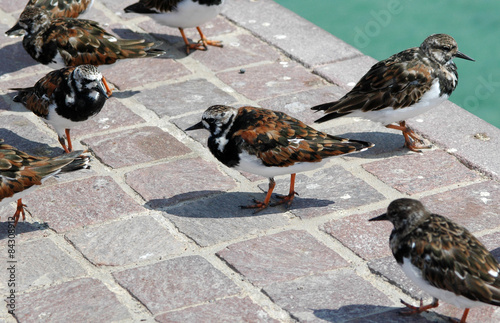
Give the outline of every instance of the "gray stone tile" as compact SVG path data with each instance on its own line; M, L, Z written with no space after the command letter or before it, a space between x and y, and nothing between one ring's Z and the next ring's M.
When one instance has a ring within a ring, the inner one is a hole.
M470 170L449 154L440 150L435 150L417 154L413 154L381 160L363 165L363 168L374 175L387 184L401 192L410 195L457 183L478 180L482 177L478 174Z
M88 259L97 266L117 266L150 261L153 259L160 260L165 256L169 256L181 253L186 247L186 243L178 240L151 217L147 216L142 216L122 221L114 222L98 227L90 228L66 234L66 238L74 244L77 249Z
M182 201L212 195L222 191L230 190L236 187L236 182L231 178L223 174L214 163L210 163L198 158L173 161L132 171L126 174L126 182L146 200L149 207L156 208L172 205Z
M101 161L111 167L116 168L149 162L162 159L180 156L190 153L191 150L171 135L157 127L146 126L141 128L135 127L135 128L101 136L97 136L89 138L84 141L91 148Z
M369 69L378 61L368 56L361 56L318 67L313 71L329 81L342 87L347 90L351 90L361 77L365 75L369 70Z
M154 315L179 308L196 305L212 301L224 297L236 295L239 291L238 287L230 280L203 258L199 256L188 256L160 262L154 264L113 273L114 278L135 297L139 299Z
M243 27L248 29L269 43L281 49L299 61L307 66L314 66L361 55L359 51L322 29L288 10L274 2L269 0L263 0L261 1L228 1L223 11L223 14Z
M301 277L323 272L329 270L348 266L347 262L341 256L318 241L308 233L304 231L291 230L267 236L245 241L230 245L218 252L217 255L257 286L261 286L284 281L289 281Z
M283 282L265 286L263 290L276 304L289 312L301 322L339 322L364 316L374 312L378 312L393 304L383 293L376 289L367 281L358 276L351 269L343 269L324 274L307 276L290 282Z
M243 298L233 297L219 300L210 303L175 311L169 312L155 317L156 321L167 323L180 323L217 322L222 323L245 322L279 322L271 317L260 307L251 301L248 297Z
M274 228L283 227L287 225L289 221L285 215L281 213L276 213L275 209L267 209L254 215L253 210L245 210L240 208L241 205L247 205L251 202L249 193L224 193L211 198L201 200L168 209L164 214L168 219L174 223L179 230L195 241L201 246L210 246L218 243L235 239L248 235L254 235L262 231Z
M107 322L132 320L132 319L125 306L120 303L115 295L101 282L97 280L88 278L84 278L63 283L46 289L38 290L25 294L19 295L18 304L29 304L29 306L19 306L16 310L16 318L22 322Z

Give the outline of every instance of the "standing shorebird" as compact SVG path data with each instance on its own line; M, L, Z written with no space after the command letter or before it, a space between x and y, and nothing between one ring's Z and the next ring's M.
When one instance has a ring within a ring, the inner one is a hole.
M465 309L460 322L465 323L470 308L487 304L500 306L500 266L498 262L477 238L472 235L467 229L440 215L429 212L420 201L404 198L393 201L389 206L386 213L370 220L375 221L388 220L395 226L390 237L390 247L397 262L408 277L418 286L434 298L431 304L423 306L421 301L420 307L415 307L400 301L411 310L403 314L416 314L438 306L438 300L442 300L457 307Z
M199 26L215 18L221 11L224 4L225 0L140 0L140 1L125 8L125 12L132 12L144 14L148 14L159 23L171 27L178 28L186 45L186 50L189 55L190 49L201 50L207 50L207 45L223 47L221 41L214 41L206 39ZM200 35L201 40L197 43L190 43L184 33L184 28L192 28L196 27Z
M405 120L423 113L438 105L447 99L456 88L458 81L457 67L453 61L455 57L473 61L470 57L458 51L457 43L451 36L444 34L435 34L426 38L422 44L418 47L407 49L373 65L370 69L349 92L338 101L322 104L312 107L313 110L324 110L326 115L315 121L320 123L346 115L368 119L386 125L386 127L402 131L405 138L405 146L414 151L430 147L416 144L415 141L422 143L421 139L410 129L406 125ZM392 124L396 122L400 123L398 125Z
M286 203L291 204L295 195L294 186L296 173L312 170L321 167L326 162L325 158L364 150L373 147L372 143L342 138L329 135L313 129L302 122L283 113L266 109L247 106L238 109L229 106L217 105L209 108L203 113L202 121L185 130L207 129L210 133L208 146L213 155L226 166L269 178L269 187L265 200L243 208L256 208L257 212L266 208L269 204L272 192L275 186L274 176L291 174L290 190L288 196L277 196L282 200L272 206Z

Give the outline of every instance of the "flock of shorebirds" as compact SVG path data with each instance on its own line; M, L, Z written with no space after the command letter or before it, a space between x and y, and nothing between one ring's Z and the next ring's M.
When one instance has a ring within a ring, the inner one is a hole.
M0 205L17 200L17 210L11 218L16 226L20 217L25 217L25 206L20 198L52 175L88 167L91 158L83 151L73 151L70 135L71 128L99 113L112 92L97 66L113 63L120 59L160 56L166 52L156 48L159 44L142 39L132 40L121 39L105 31L97 22L76 18L92 6L94 0L30 0L14 26L5 33L12 36L23 36L23 46L33 59L56 69L40 79L33 87L12 89L19 91L13 100L20 103L54 127L65 154L54 158L32 156L0 141ZM373 143L334 136L318 131L285 113L249 106L237 108L217 105L208 108L201 117L201 121L185 130L207 129L210 133L208 147L214 156L226 166L264 176L269 178L269 188L265 199L245 207L259 211L267 207L285 203L290 205L297 194L294 189L295 174L321 167L327 157L362 151L374 147ZM419 313L438 306L438 298L459 307L466 308L460 322L465 322L470 307L487 304L500 306L500 265L484 246L465 228L442 216L429 212L419 201L411 199L397 199L390 204L386 213L370 221L389 220L394 226L390 239L390 246L397 261L410 279L435 298L431 304L416 307L403 303L410 309L406 314ZM405 50L375 64L348 93L337 101L317 105L311 108L326 113L315 122L323 122L346 115L366 118L402 132L408 149L417 152L428 147L420 137L406 126L405 121L434 107L447 99L457 86L458 76L454 58L474 60L458 50L456 41L447 34L435 34L426 38L420 46ZM206 50L208 45L223 47L221 42L206 39L199 26L212 19L220 13L225 0L141 0L123 10L149 15L163 25L179 28L186 45L187 54L192 50ZM277 202L271 203L271 195L275 185L274 176L291 174L289 195L279 197ZM189 43L182 29L196 27L202 39L196 43Z

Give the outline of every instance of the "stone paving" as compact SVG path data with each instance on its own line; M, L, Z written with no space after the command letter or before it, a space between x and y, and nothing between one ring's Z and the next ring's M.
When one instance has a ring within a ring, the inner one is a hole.
M257 214L238 208L254 198L262 198L267 188L267 179L223 167L206 148L207 132L199 131L186 133L182 130L200 120L202 112L212 104L253 105L283 111L310 124L318 117L308 107L341 97L368 69L375 60L269 0L229 0L221 16L203 27L207 36L224 42L225 47L185 54L179 31L159 25L146 16L123 13L122 8L135 1L97 1L88 18L96 20L121 37L142 37L164 41L165 57L122 61L102 71L116 89L97 118L72 131L76 148L93 151L92 169L54 177L24 199L32 214L16 228L15 318L0 305L0 322L23 322L446 322L447 316L460 317L462 312L446 303L430 313L409 317L399 315L400 299L417 304L420 297L429 298L407 280L391 255L387 244L391 227L389 223L371 223L366 220L383 212L392 199L408 196L422 200L431 210L446 215L471 229L496 255L500 257L500 161L499 150L500 130L449 102L411 121L410 125L433 143L436 149L418 155L403 148L403 135L371 122L347 117L314 126L331 134L373 141L377 147L362 153L331 159L324 168L297 175L296 189L299 193L290 209L274 207ZM20 40L0 36L0 139L30 153L55 156L62 153L54 131L21 106L12 102L10 87L30 86L51 69L34 62L23 49ZM0 236L0 291L5 300L9 296L7 262L7 216L15 211L12 204L1 209ZM26 1L0 0L0 32L13 25ZM500 309L488 306L470 311L469 322L499 322ZM277 193L288 191L289 176L277 177ZM198 39L195 30L188 30L188 37ZM390 48L388 55L399 49Z

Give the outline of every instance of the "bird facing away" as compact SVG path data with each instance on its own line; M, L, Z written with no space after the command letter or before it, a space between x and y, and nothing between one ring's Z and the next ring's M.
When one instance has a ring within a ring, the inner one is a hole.
M13 147L4 143L4 139L0 139L0 206L5 205L17 199L17 208L15 213L12 217L14 220L14 225L16 225L21 215L25 221L25 206L22 202L22 197L42 183L47 178L60 172L68 172L89 167L90 157L81 155L83 151L77 151L53 158L32 156Z
M390 128L402 131L405 138L405 146L414 151L430 147L422 145L422 140L410 129L406 125L405 120L423 113L446 100L456 88L458 81L457 67L453 61L455 57L473 61L470 57L458 51L457 43L451 36L444 34L435 34L426 38L419 47L407 49L373 65L370 69L349 92L338 101L322 104L312 107L313 110L324 110L326 115L315 121L319 123L346 115L369 119L383 124ZM400 125L392 124L396 122Z
M206 39L199 26L215 18L221 11L224 4L225 0L140 0L140 1L125 8L124 11L144 14L148 14L160 24L175 28L178 28L186 45L186 50L189 55L190 49L199 50L207 50L207 45L223 47L221 41L214 41ZM201 40L197 43L190 43L184 33L184 28L192 28L197 27Z
M393 201L389 206L386 213L369 220L372 221L389 220L394 226L390 238L390 247L397 262L408 277L423 290L433 296L433 302L425 306L415 307L400 301L412 310L405 314L412 314L419 313L438 306L438 300L442 300L457 307L465 309L460 322L465 323L469 308L486 304L500 306L500 266L498 262L478 239L470 233L467 229L440 215L429 212L420 201L404 198Z
M114 64L118 59L152 57L165 54L165 51L151 48L158 44L147 42L143 39L130 40L126 39L120 39L108 33L96 22L89 20L69 18L58 18L52 19L47 11L37 7L29 6L22 13L17 24L5 33L9 35L13 30L24 29L26 33L23 39L23 46L33 59L52 68L61 68L67 66L75 66L87 64L96 65Z
M247 106L236 108L220 105L216 105L207 109L202 116L202 121L185 130L205 129L209 131L208 147L214 156L227 167L233 168L269 178L269 187L265 200L243 208L256 208L258 212L268 206L275 185L274 176L291 174L290 190L287 196L278 196L282 201L271 206L286 203L291 204L296 193L294 189L295 176L297 172L309 171L320 167L325 163L325 158L364 150L373 147L373 143L346 139L329 135L313 129L302 122L283 113L266 109Z
M49 73L38 81L33 87L12 89L19 91L13 100L21 103L28 109L43 119L47 123L53 126L58 135L58 139L63 148L67 153L72 151L72 145L70 135L70 129L80 123L85 121L99 113L108 97L105 88L102 75L94 65L82 65L75 67L69 67L53 71ZM66 148L65 139L69 142Z

